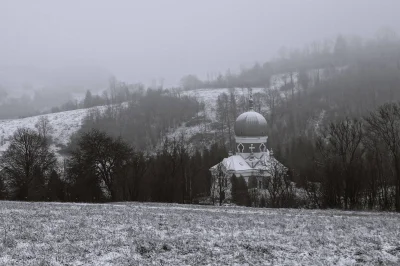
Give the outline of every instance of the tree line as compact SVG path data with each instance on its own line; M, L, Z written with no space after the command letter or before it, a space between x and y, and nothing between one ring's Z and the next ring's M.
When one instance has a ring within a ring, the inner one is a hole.
M75 146L71 151L67 159L61 165L49 145L48 126L44 122L38 123L37 130L23 128L18 129L13 136L9 147L3 154L0 160L0 197L9 199L42 201L46 200L61 201L95 202L114 201L148 201L190 203L205 202L216 182L209 171L210 167L218 163L227 156L225 146L216 144L202 150L193 150L188 144L183 136L165 139L160 149L150 155L135 149L120 137L111 137L104 132L96 129L81 133ZM254 178L247 183L243 181L243 177L231 177L233 203L246 206L293 207L297 206L325 208L399 210L400 188L400 103L387 103L360 119L350 117L327 124L311 145L315 150L306 155L312 155L312 160L303 166L302 170L291 168L288 176L282 176L281 171L274 173L275 167L271 167L270 179L263 181L266 196L258 197L254 192L259 186ZM307 200L300 205L295 199L297 195L291 183L294 179L307 192ZM225 187L221 183L218 189Z
M220 161L225 155L225 148L216 144L201 151L192 152L182 137L178 138L165 139L161 148L151 155L134 148L120 137L114 138L99 130L93 129L80 135L77 145L71 152L67 159L61 162L57 158L55 154L50 148L48 139L36 130L24 128L19 128L12 137L9 148L3 154L0 160L1 169L0 174L0 199L40 201L103 202L108 201L152 201L163 202L196 203L206 202L212 180L208 168Z
M310 178L305 186L313 193L319 193L319 202L315 202L316 205L333 208L356 209L372 209L393 210L400 211L400 115L400 103L386 103L361 119L349 118L336 122L332 122L322 130L322 134L318 138L316 145L316 152L314 173L310 174ZM315 187L309 188L309 182L317 182L322 185L317 189Z

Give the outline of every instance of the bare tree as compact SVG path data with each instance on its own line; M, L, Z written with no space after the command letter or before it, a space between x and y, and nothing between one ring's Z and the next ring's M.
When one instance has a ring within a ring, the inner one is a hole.
M377 111L373 112L365 119L367 123L366 127L371 137L382 140L388 150L390 154L393 169L395 173L396 179L395 185L396 189L395 202L396 207L396 211L400 212L400 103L389 103L379 107Z
M274 158L272 153L270 159L266 166L266 170L265 172L266 178L264 178L264 185L268 193L267 199L270 206L273 207L284 207L287 202L291 196L292 191L291 190L291 184L288 179L287 172L287 168Z
M50 138L49 133L50 135L53 131L54 133L54 129L50 123L50 121L47 116L41 116L38 120L35 125L35 127L37 130L39 135L45 139L49 139Z
M224 171L224 167L222 162L221 161L213 171L212 175L213 179L212 182L211 195L213 199L213 203L215 204L215 199L217 198L220 206L226 198L226 194L228 185L228 177Z
M344 208L353 208L357 202L360 191L360 183L357 179L357 165L361 160L363 152L361 145L363 137L362 125L361 121L354 119L346 118L346 119L337 123L331 123L323 130L322 135L317 141L317 147L323 157L325 167L329 167L334 164L339 176L335 177L341 181L338 184L340 187L339 191L344 190Z
M95 129L90 130L92 131L83 134L79 140L77 149L71 153L72 155L68 163L70 169L86 169L103 182L112 200L116 200L117 190L116 183L116 179L122 172L125 174L124 170L129 164L129 160L133 151L121 138L113 139L105 133Z
M265 94L264 101L269 110L270 122L271 126L273 126L275 121L276 113L276 111L277 105L278 107L282 100L279 90L272 88L267 88L264 90Z
M7 186L9 188L13 198L20 200L24 200L32 198L34 196L44 196L42 195L37 195L35 189L40 189L36 186L44 186L46 179L55 167L57 162L54 153L50 151L49 146L45 138L33 130L25 128L19 128L13 135L9 148L5 151L0 159L0 170Z
M366 136L362 142L366 149L366 160L369 163L365 165L366 171L365 177L366 181L365 195L369 210L378 205L383 210L390 210L394 204L394 197L392 188L395 177L392 169L391 156L388 154L386 146L380 138L376 138L373 133L372 136L366 129Z

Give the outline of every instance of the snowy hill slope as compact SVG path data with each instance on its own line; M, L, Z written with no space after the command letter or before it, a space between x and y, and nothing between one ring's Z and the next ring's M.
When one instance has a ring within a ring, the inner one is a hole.
M23 127L34 129L37 122L41 117L47 117L49 120L53 130L50 134L53 140L52 149L57 153L63 145L67 145L70 139L71 135L78 131L81 127L84 117L92 110L97 109L101 112L105 110L107 106L100 106L87 109L81 109L56 113L42 115L18 119L0 120L0 155L8 148L10 139L16 130ZM201 90L188 91L182 92L185 95L196 97L199 101L205 103L207 116L213 123L216 119L215 116L216 102L217 96L225 92L229 94L229 89L199 89ZM186 132L188 138L189 138L203 131L201 125L190 127L183 126L170 132L170 136L177 135L184 131ZM247 90L237 89L235 90L238 95L243 94L247 96ZM254 94L264 89L253 89Z
M0 120L0 154L6 150L9 145L9 141L11 137L18 128L26 127L27 128L35 129L35 125L41 117L47 117L49 120L53 130L50 134L54 142L53 148L56 150L58 149L54 146L66 145L69 141L72 134L78 131L82 124L82 120L86 115L88 111L96 108L100 108L100 111L105 109L105 106L86 109L81 109L63 112L30 117L20 119L4 120Z
M4 151L8 148L10 138L18 128L24 127L34 129L37 122L41 117L46 117L49 119L50 123L54 130L50 134L54 142L53 148L57 151L57 146L65 145L69 142L71 135L79 130L82 124L82 120L90 110L98 109L103 112L106 108L106 106L100 106L87 109L81 109L56 113L42 115L18 119L0 120L0 153ZM208 113L215 121L215 101L219 95L225 92L229 92L229 89L203 89L205 90L188 91L183 93L186 95L194 96L200 101L205 102ZM200 130L195 129L191 136ZM243 93L247 93L246 89ZM256 88L254 92L258 91Z
M25 127L35 129L35 125L39 118L43 116L48 118L54 130L51 134L54 143L51 147L57 152L61 146L65 145L69 142L71 135L79 130L82 124L82 120L90 110L97 109L104 111L107 106L100 106L87 109L80 109L76 110L30 117L20 119L4 120L0 120L0 154L8 148L10 138L17 129L21 127ZM189 139L197 134L207 134L211 135L215 132L209 125L216 121L216 101L218 96L223 93L229 93L229 89L224 88L218 89L203 89L191 90L182 92L182 95L192 96L197 98L201 102L205 102L205 112L207 123L190 126L183 125L177 129L172 129L168 136L172 137L177 136L184 133L187 138ZM283 85L291 82L290 75L288 73L271 76L271 88L279 88ZM248 89L235 88L235 93L238 98L241 94L248 98ZM293 81L295 85L295 90L298 90L297 73L292 73ZM253 88L253 93L263 92L266 88ZM312 72L310 76L312 80Z

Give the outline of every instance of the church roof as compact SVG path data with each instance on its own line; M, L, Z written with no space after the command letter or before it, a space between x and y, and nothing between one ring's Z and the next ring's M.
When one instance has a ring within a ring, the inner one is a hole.
M235 135L239 137L257 137L266 136L267 134L267 122L265 118L259 113L252 110L250 110L250 111L240 114L236 120L234 127Z
M234 155L224 159L222 163L226 168L229 171L244 171L253 169L249 166L249 165L243 158L242 156L238 155Z
M269 171L273 165L274 165L282 169L286 168L272 156L271 157L267 151L263 153L256 154L252 157L250 156L245 158L240 155L233 155L227 158L223 159L222 164L224 171L233 173L238 175L247 173L251 174L255 174L255 172L265 171ZM212 172L218 170L219 164L218 164L210 168Z

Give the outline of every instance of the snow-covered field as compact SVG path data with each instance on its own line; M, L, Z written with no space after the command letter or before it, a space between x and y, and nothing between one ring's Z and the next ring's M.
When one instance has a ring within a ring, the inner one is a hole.
M393 213L348 212L332 210L256 209L256 208L127 203L105 204L79 204L0 202L0 265L400 265L400 215Z

